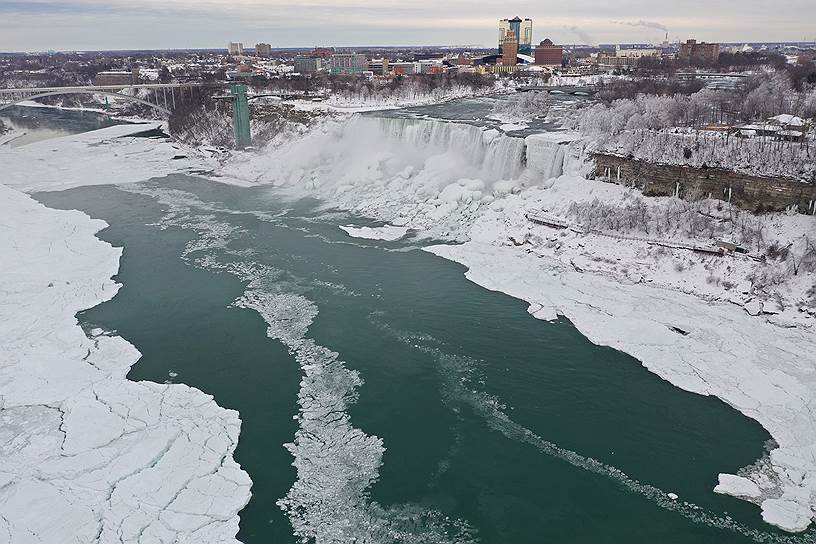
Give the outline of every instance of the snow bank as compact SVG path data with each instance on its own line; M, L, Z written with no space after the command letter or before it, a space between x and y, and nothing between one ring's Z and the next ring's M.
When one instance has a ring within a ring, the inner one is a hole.
M141 354L123 338L96 331L87 336L79 326L74 314L112 298L119 288L110 278L117 273L121 252L93 236L106 225L81 213L50 210L21 193L0 184L0 283L4 295L0 307L0 466L0 532L12 542L55 542L134 542L237 542L238 513L249 501L251 481L232 457L241 427L237 412L218 407L210 396L186 386L127 381L126 374Z
M356 113L392 110L396 109L445 103L455 100L489 95L506 90L497 82L493 86L478 88L463 85L427 90L411 84L400 87L394 91L384 91L369 93L362 93L352 92L331 94L326 101L299 100L284 101L299 110L306 111L328 111L342 113Z

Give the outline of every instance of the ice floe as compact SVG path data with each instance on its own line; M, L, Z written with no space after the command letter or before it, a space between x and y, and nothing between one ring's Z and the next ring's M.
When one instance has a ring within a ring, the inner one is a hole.
M393 241L399 240L406 236L410 229L406 227L402 227L387 225L380 227L364 227L340 226L340 229L347 233L350 237L374 240Z

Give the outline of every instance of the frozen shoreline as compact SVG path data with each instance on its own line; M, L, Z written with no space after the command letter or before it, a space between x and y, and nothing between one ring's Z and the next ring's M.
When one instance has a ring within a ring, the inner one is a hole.
M250 500L251 479L233 459L241 424L238 412L219 407L211 396L182 384L169 385L126 380L127 373L141 354L123 338L97 329L87 334L79 325L76 314L113 298L120 286L110 279L118 272L121 251L94 236L108 225L77 211L50 210L19 190L56 190L90 184L134 182L173 171L160 163L173 151L172 143L126 137L151 127L130 125L41 142L0 153L5 168L0 183L0 282L4 297L0 309L0 431L0 534L7 534L10 542L24 542L34 533L43 542L131 542L141 538L155 542L238 542L239 513Z

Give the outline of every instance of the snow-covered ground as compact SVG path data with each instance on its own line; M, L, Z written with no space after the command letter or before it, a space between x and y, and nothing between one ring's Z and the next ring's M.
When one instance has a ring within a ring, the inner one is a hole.
M236 542L240 513L250 498L250 478L233 459L241 424L238 413L218 407L211 396L187 386L128 381L125 376L141 354L124 339L97 329L86 334L78 323L75 314L114 297L119 286L110 279L117 273L121 251L93 236L106 225L83 214L47 209L20 191L55 190L89 184L133 182L191 167L194 162L172 161L178 150L171 142L129 137L154 126L126 125L0 151L0 314L0 542Z
M529 301L531 314L544 320L566 315L593 342L614 347L638 358L648 369L683 389L720 398L764 426L779 445L767 459L734 478L723 475L717 491L760 503L764 520L789 531L802 531L811 523L816 505L816 338L814 331L813 271L792 275L788 263L760 262L745 256L712 256L660 245L659 241L711 245L704 232L690 234L683 221L699 230L698 217L708 213L710 221L701 223L714 232L732 213L712 202L709 209L692 208L677 199L643 199L632 189L582 178L584 148L575 134L557 133L527 137L526 142L474 127L430 121L395 119L361 119L325 125L303 138L229 164L232 174L257 183L272 183L296 196L307 195L379 220L421 231L418 236L466 241L463 245L433 247L428 250L469 267L468 277L481 285ZM734 236L761 231L765 246L775 243L803 251L806 238L816 239L816 224L810 216L777 214L756 218L734 212ZM591 233L580 228L581 219L618 213L636 223L633 211L643 210L643 217L665 217L672 227L637 235L623 231ZM575 229L556 230L530 223L525 214L544 211L576 225Z
M233 459L241 425L237 412L218 407L211 396L186 386L127 381L126 374L141 354L123 338L96 329L87 335L77 323L76 313L114 297L119 287L110 278L117 273L121 251L93 236L106 225L81 213L50 210L22 193L0 184L0 291L0 501L0 542L237 542L238 513L250 500L250 478Z

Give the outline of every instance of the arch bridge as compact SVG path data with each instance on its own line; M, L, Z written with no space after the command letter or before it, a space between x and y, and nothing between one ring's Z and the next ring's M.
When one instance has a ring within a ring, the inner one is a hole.
M174 84L145 84L98 86L55 87L33 88L10 88L0 89L0 112L21 103L51 96L85 94L83 95L99 95L141 104L145 105L169 117L175 109L188 100L192 101L197 90L204 88L224 88L226 84L176 83ZM227 98L233 101L233 117L236 147L246 147L251 145L251 136L247 89L246 85L230 85L230 96L214 98ZM134 95L140 90L154 91L143 98ZM122 91L132 91L127 94Z
M99 95L146 105L157 111L169 116L178 105L193 98L195 91L206 85L193 83L177 83L175 84L151 84L95 86L55 87L31 88L18 88L0 89L0 111L21 103L51 96L84 94L89 95ZM140 90L154 91L145 98L141 98L135 95ZM133 93L123 93L129 90Z

